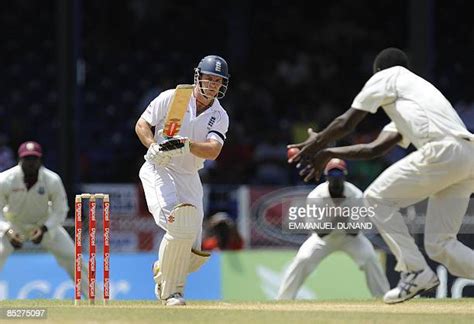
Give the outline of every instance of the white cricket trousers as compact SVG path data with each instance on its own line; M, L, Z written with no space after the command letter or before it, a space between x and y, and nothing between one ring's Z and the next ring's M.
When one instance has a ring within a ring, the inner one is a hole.
M175 206L181 203L188 203L194 205L197 209L201 224L202 224L204 214L203 209L203 187L198 173L186 174L175 172L168 168L156 167L149 162L145 162L138 173L142 183L147 204L149 211L153 216L157 225L167 231L167 217ZM202 226L201 225L193 248L201 251L202 230Z
M376 215L373 220L376 226L398 261L395 270L400 271L416 271L428 267L426 261L411 236L399 210L429 197L425 226L424 244L427 255L432 259L446 266L453 275L466 278L474 279L474 251L457 240L457 236L467 209L471 193L474 192L474 142L450 137L439 141L429 143L394 164L383 172L367 189L364 194L370 207L375 206Z
M298 291L307 278L324 258L336 251L341 251L346 252L365 273L367 285L373 296L379 297L384 295L389 289L389 284L372 245L368 239L360 232L355 236L348 235L342 232L335 231L321 238L315 233L311 234L307 240L303 243L294 259L287 270L280 286L278 294L276 298L282 300L295 299Z
M60 266L65 269L71 279L74 281L75 271L75 265L74 242L62 226L57 226L49 229L44 235L40 245L48 251L52 253ZM0 270L2 269L8 257L14 250L5 233L0 236ZM81 288L82 294L87 297L88 293L87 267L85 262L83 262L82 272L83 280L82 278ZM97 290L96 296L97 300L101 298L102 293ZM15 225L11 226L15 229ZM25 266L29 266L26 263Z

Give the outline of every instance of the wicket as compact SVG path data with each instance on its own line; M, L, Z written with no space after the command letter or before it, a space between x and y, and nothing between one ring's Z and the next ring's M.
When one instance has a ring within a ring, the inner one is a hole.
M75 283L74 290L75 296L75 305L79 305L81 298L82 264L82 199L89 199L88 209L89 207L89 243L88 292L89 304L95 304L96 277L96 199L102 199L103 207L103 282L104 289L103 290L104 304L107 304L110 296L110 204L109 195L97 193L95 194L84 193L75 196Z

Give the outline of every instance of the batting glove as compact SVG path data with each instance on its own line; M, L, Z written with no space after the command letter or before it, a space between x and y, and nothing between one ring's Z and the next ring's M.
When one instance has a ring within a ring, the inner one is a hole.
M156 143L154 143L150 145L145 156L144 157L146 161L152 162L160 153L159 149L159 145Z
M190 152L190 140L186 137L176 136L174 137L169 139L159 144L160 150L162 153L171 157L175 157L180 156L186 154Z
M155 143L154 143L152 144L151 144L145 156L144 155L145 160L157 166L164 167L166 167L169 163L172 157L162 153L160 150L159 144Z
M169 164L171 160L171 156L169 156L164 154L160 154L155 157L155 159L151 162L157 166L164 167L165 167Z

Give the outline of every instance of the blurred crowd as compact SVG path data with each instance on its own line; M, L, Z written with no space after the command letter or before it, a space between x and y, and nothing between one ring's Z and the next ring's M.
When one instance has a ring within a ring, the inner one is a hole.
M201 174L206 183L230 184L293 185L301 182L295 169L286 164L286 144L303 140L308 126L318 130L349 107L353 99L370 75L372 59L383 47L394 46L407 49L409 36L408 1L338 1L318 3L317 10L308 10L303 1L274 1L271 6L265 1L244 0L217 4L206 0L188 4L177 1L126 0L80 1L79 50L85 68L79 75L85 81L79 92L78 133L80 180L84 182L135 182L145 151L134 134L134 124L150 101L163 90L193 80L193 69L201 58L208 54L217 54L227 58L231 75L229 93L222 101L230 116L231 122L227 141L219 160L207 162ZM12 162L13 151L23 140L34 139L42 143L46 150L45 164L54 169L59 163L57 134L60 123L57 111L57 53L55 39L56 2L52 0L38 2L20 0L10 3L0 3L0 21L2 32L7 36L0 52L3 73L0 84L3 94L0 98L0 165L3 169ZM467 11L454 11L462 2L454 0L448 3L436 2L434 14L436 21L435 66L433 81L451 100L470 130L474 132L474 96L469 88L474 74L472 61L474 34ZM406 154L403 150L396 149L385 157L374 161L350 163L352 181L363 188L386 167ZM389 119L381 112L367 119L352 137L338 144L360 143L372 140Z

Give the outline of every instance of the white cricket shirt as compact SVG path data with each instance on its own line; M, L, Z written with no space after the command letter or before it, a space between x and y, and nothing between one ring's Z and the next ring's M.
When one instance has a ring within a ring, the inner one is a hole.
M4 227L8 222L20 225L31 225L40 226L45 225L49 228L62 224L67 216L68 208L66 193L61 179L58 174L42 166L40 167L37 181L28 191L23 180L24 174L20 166L18 165L0 173L0 227Z
M229 119L227 114L216 98L211 107L196 117L196 98L192 95L183 119L181 128L179 132L180 136L187 137L195 141L204 142L209 139L213 139L223 144L225 140L229 124ZM171 89L163 92L151 102L144 112L141 117L151 125L155 127L155 141L160 142L158 131L163 128L167 112L173 96L175 89ZM204 159L198 157L190 153L181 156L173 158L167 168L180 173L194 173L203 167Z
M390 131L396 130L402 135L403 139L400 145L407 147L410 141L417 149L429 142L435 141L450 136L474 141L474 135L470 133L450 103L439 90L435 88L432 84L403 67L396 66L375 73L368 81L352 103L353 108L375 113L381 105L394 124L387 125L385 130Z

